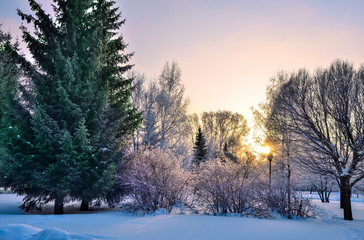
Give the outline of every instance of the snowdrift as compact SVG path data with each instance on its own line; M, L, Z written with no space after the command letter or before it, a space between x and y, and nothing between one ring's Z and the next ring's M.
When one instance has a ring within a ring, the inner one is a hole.
M94 238L78 234L69 233L65 231L61 230L57 228L49 228L44 230L37 228L24 224L10 224L4 227L0 227L0 239L13 240L21 240L19 239L28 240L91 240L96 238Z

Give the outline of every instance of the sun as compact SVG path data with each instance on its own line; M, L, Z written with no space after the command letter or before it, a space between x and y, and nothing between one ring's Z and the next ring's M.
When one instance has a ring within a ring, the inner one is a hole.
M263 141L261 140L265 138L263 133L258 133L259 137L258 138L254 137L252 133L250 133L247 137L246 141L244 143L248 145L250 148L252 153L258 157L259 156L263 156L269 154L271 151L270 147L264 143L262 143ZM254 133L257 134L257 132Z
M262 154L269 154L271 150L269 146L260 146L258 145L254 147L256 152Z

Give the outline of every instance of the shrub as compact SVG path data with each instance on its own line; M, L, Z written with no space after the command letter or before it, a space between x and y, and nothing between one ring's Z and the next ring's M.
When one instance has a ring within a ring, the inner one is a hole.
M260 199L265 202L266 206L268 206L272 211L276 211L278 213L282 216L289 218L305 218L310 217L315 215L314 207L309 199L304 197L301 192L295 191L290 190L290 203L288 200L288 190L286 186L280 182L276 184L272 185L271 189L265 184L261 184L260 190L258 194L260 195Z
M189 174L183 170L181 166L182 162L171 154L155 149L144 149L132 153L125 157L118 168L117 175L117 182L124 195L128 195L131 199L131 203L129 206L129 210L134 211L140 211L144 213L154 212L159 209L165 209L167 213L171 212L174 206L181 205L185 202L188 196L187 189L189 177Z
M259 202L254 193L255 189L255 179L250 172L250 164L234 163L216 158L201 165L201 167L195 174L195 186L194 195L198 204L204 207L207 212L217 215L217 214L221 214L225 215L229 213L233 213L243 215L252 215L260 217L266 217L268 213L266 208Z

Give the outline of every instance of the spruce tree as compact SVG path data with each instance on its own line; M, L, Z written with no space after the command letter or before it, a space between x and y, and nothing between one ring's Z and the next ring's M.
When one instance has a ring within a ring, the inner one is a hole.
M14 100L17 95L17 80L19 76L19 70L16 65L17 61L16 53L14 58L15 46L11 44L11 35L8 33L4 33L0 28L0 144L0 186L6 186L9 181L8 175L5 167L6 163L5 159L9 158L5 147L7 143L6 139L11 136L7 133L11 130L16 119L13 118L13 109L16 109ZM16 137L20 132L16 131Z
M193 148L194 152L194 155L193 164L197 166L201 164L202 162L206 160L207 152L206 141L201 129L201 127L199 127L196 136L196 140L195 144Z
M10 127L12 124L11 112L15 107L14 103L14 98L16 98L17 92L17 80L19 76L19 70L16 65L17 61L15 50L15 46L11 42L11 35L4 33L0 28L0 129L2 130L7 127Z
M19 60L28 79L27 95L32 96L26 101L17 101L22 105L30 105L26 109L28 114L26 119L29 131L12 138L6 148L10 156L7 171L10 179L17 179L16 175L24 175L23 180L9 181L8 186L18 193L26 195L26 199L46 202L55 200L55 214L63 213L63 204L67 197L83 200L83 206L93 199L103 197L112 185L114 176L114 166L118 159L120 147L139 125L142 120L131 102L131 79L125 79L122 74L131 68L127 63L132 54L123 54L126 45L117 31L124 22L111 1L101 0L96 1L90 0L55 1L55 19L45 13L41 6L33 0L29 0L30 7L35 13L35 17L18 10L18 14L29 23L33 23L35 30L33 35L23 26L23 37L35 61L34 66L19 55ZM27 152L23 148L22 143L29 145ZM27 168L13 167L26 163Z

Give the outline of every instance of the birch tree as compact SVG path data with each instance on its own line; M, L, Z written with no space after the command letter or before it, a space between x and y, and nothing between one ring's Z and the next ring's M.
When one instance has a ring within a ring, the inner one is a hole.
M220 110L216 112L203 112L201 116L202 127L207 139L209 151L213 153L213 149L222 152L225 142L229 151L235 154L241 149L243 140L248 134L250 130L247 124L247 122L243 115L238 113L233 113L230 111L224 110L222 111Z

